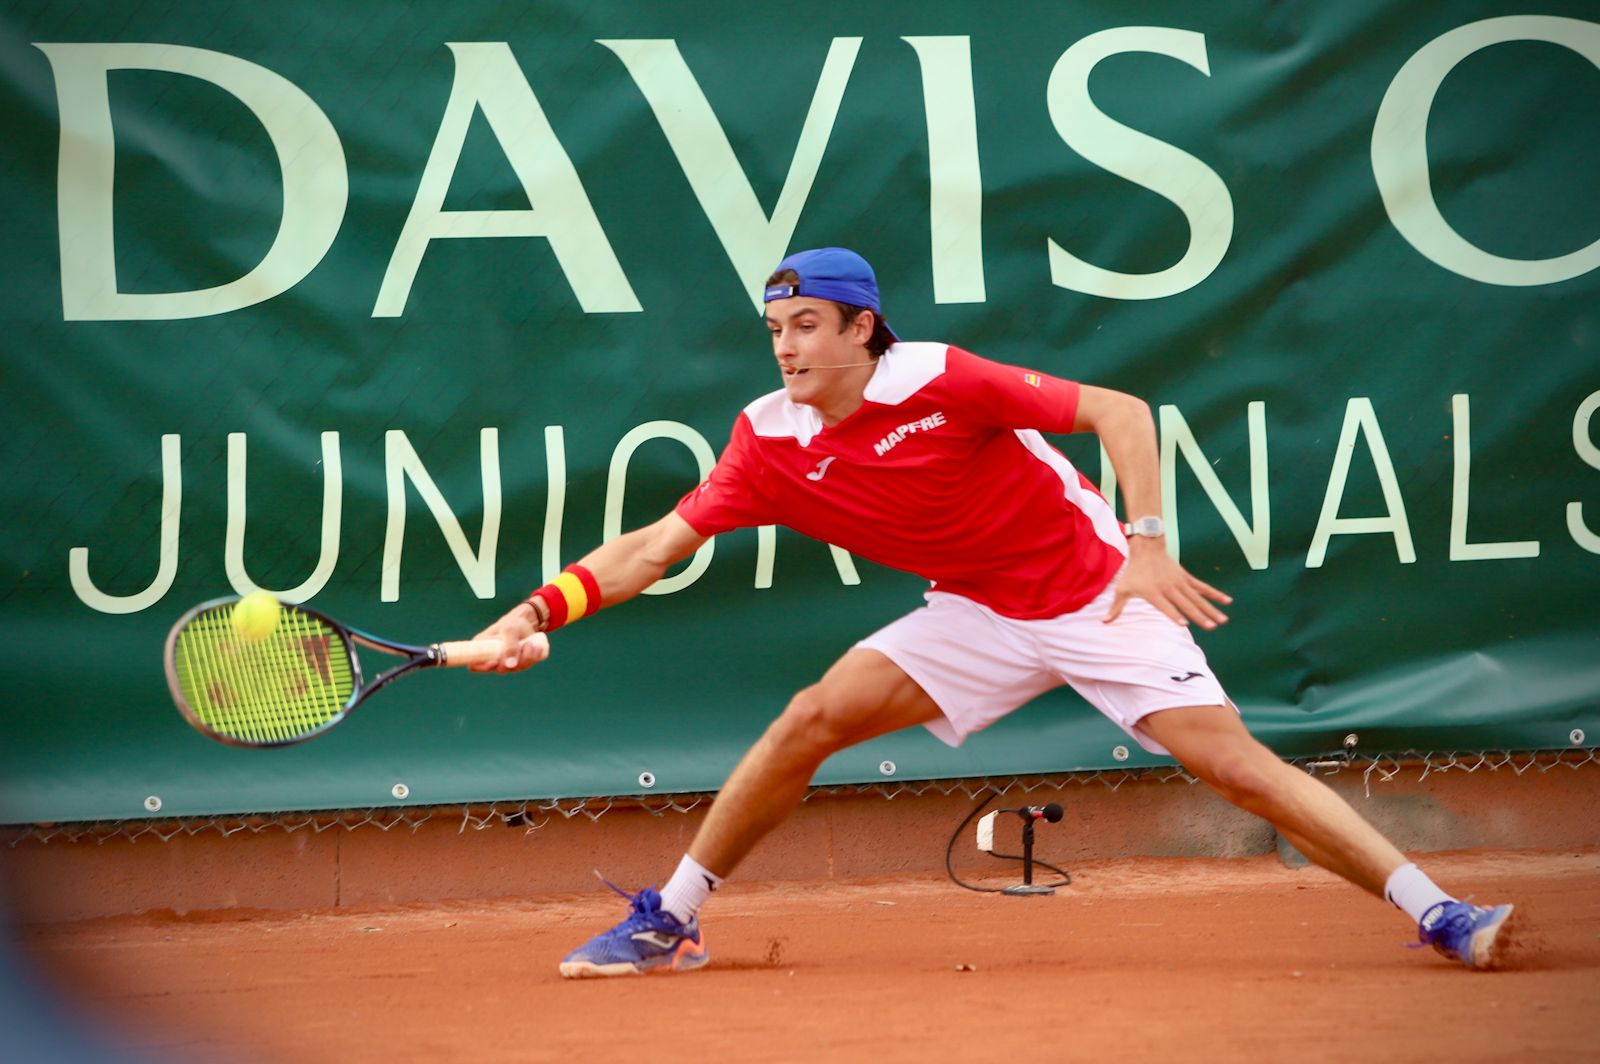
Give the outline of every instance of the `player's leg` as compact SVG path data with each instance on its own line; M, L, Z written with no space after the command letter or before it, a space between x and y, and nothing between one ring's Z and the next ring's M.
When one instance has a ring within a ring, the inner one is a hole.
M1035 641L1012 630L1016 624L961 596L931 591L925 605L867 637L841 659L815 685L800 692L744 758L724 786L689 850L690 883L727 876L762 836L782 821L799 801L818 766L834 752L887 733L922 723L951 747L959 745L967 734L982 729L1061 681L1041 658Z
M1166 710L1150 714L1139 721L1138 729L1162 746L1188 770L1234 804L1273 823L1313 861L1381 898L1389 876L1407 862L1403 854L1323 782L1288 764L1248 733L1235 710L1227 706L1207 706Z
M897 665L878 651L858 648L847 652L816 684L797 693L785 709L747 753L724 784L689 849L690 856L718 877L726 877L764 835L780 824L798 804L818 767L833 753L884 734L925 723L942 715L939 706Z
M1189 632L1140 599L1129 600L1115 622L1103 623L1114 594L1110 589L1077 613L1030 624L1035 637L1045 645L1052 667L1099 710L1156 753L1169 753L1232 802L1269 820L1311 860L1401 908L1418 921L1422 939L1476 967L1492 967L1508 940L1502 930L1512 907L1480 908L1456 901L1441 890L1359 814L1320 781L1284 762L1248 733Z
M817 684L800 691L741 760L717 796L680 867L660 894L648 888L631 897L631 913L622 923L569 954L560 967L564 976L575 977L693 969L709 960L698 925L697 908L760 839L790 815L821 763L834 752L878 736L927 722L941 715L940 707L907 674L879 651L855 648L833 665Z
M1475 968L1491 968L1503 963L1512 943L1507 923L1514 909L1509 904L1486 909L1461 902L1444 893L1361 815L1321 781L1288 764L1248 733L1233 707L1214 705L1156 711L1138 721L1138 730L1169 751L1186 768L1234 804L1268 820L1312 861L1407 911L1418 923L1423 941Z

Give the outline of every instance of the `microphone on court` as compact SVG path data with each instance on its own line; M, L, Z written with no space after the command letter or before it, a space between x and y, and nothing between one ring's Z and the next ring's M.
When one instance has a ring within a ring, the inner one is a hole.
M1061 805L1052 802L1043 806L1027 806L1013 810L1026 821L1042 819L1055 824L1063 819L1064 811Z

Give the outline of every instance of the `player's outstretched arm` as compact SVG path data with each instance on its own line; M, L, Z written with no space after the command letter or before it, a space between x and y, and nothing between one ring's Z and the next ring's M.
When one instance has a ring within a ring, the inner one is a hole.
M599 605L612 606L632 598L661 578L672 565L694 553L707 540L674 511L652 524L622 535L593 550L576 564L592 576L599 590L600 604L592 604L586 612L593 612ZM501 640L507 651L498 662L474 667L475 671L509 672L524 669L548 658L550 651L546 630L550 625L549 609L544 599L534 594L513 607L474 638Z
M1148 405L1140 398L1113 390L1083 385L1080 389L1074 431L1093 431L1098 435L1111 462L1124 497L1126 516L1131 520L1147 516L1162 517L1156 430ZM1141 597L1179 624L1197 623L1208 630L1228 621L1216 604L1231 604L1231 597L1187 572L1167 553L1165 537L1134 536L1129 539L1129 560L1117 582L1113 604L1105 619L1108 624L1116 619L1129 597Z

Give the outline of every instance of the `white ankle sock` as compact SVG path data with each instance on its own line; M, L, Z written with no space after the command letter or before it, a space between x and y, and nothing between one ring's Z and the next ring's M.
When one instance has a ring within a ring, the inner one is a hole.
M1424 914L1436 904L1457 900L1437 887L1414 863L1408 863L1393 871L1385 885L1385 897L1393 904L1407 913L1414 920L1420 922Z
M724 880L702 866L686 853L673 876L661 892L662 908L670 912L684 924L693 919L699 908Z

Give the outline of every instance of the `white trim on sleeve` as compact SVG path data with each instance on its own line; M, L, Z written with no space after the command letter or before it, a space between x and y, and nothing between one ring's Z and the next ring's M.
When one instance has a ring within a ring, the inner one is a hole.
M814 408L793 403L783 388L754 400L743 409L756 436L768 438L793 438L806 447L823 426L820 415Z
M1098 538L1127 556L1128 552L1127 540L1109 502L1096 492L1085 489L1075 468L1063 454L1050 445L1038 431L1033 429L1013 430L1018 439L1032 455L1052 469L1062 481L1065 499L1089 518Z

